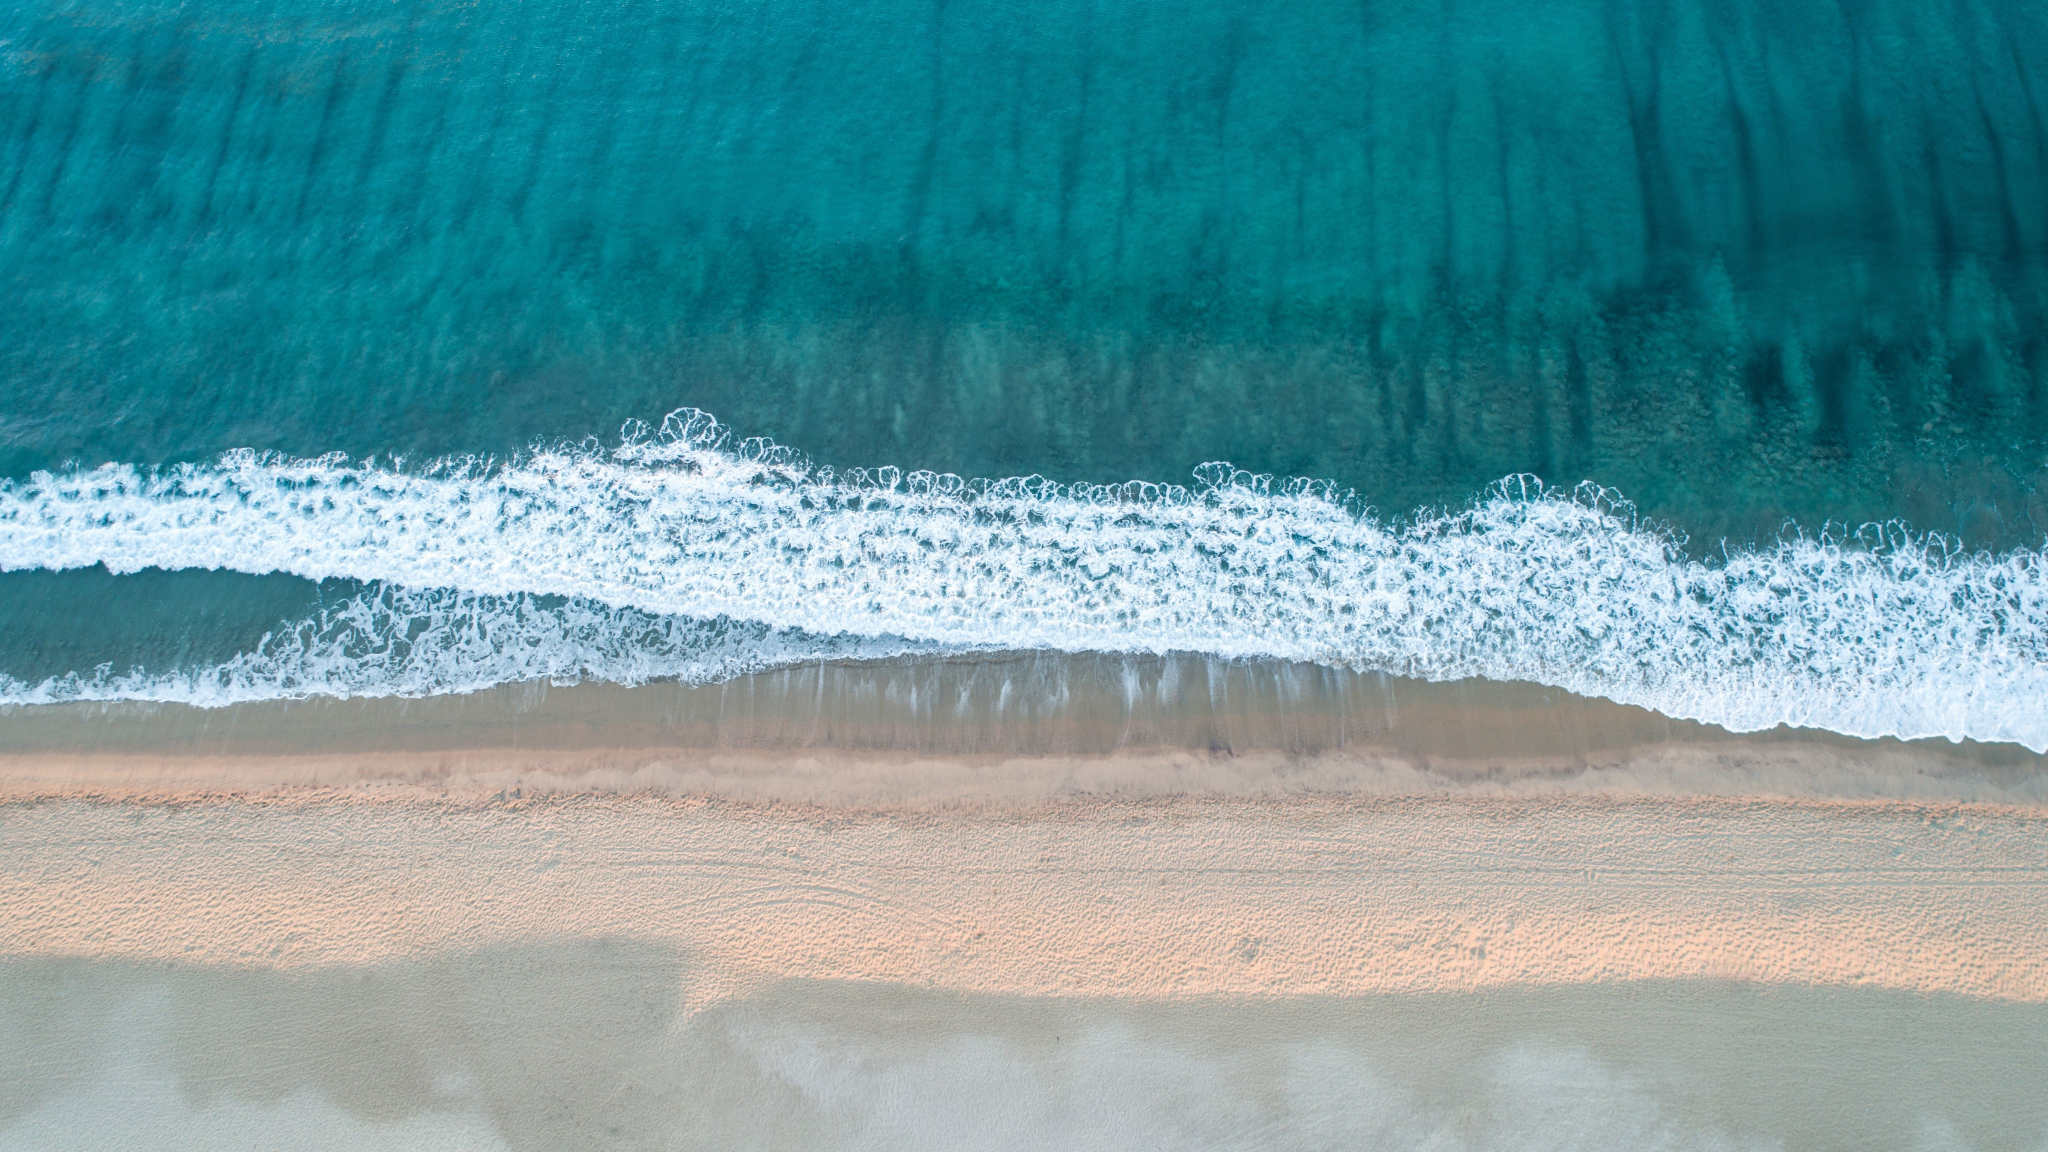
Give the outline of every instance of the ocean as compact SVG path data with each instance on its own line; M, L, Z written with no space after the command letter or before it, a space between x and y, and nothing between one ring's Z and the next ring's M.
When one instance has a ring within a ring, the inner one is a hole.
M2048 59L2048 12L2028 3L1860 0L1821 9L1746 2L1119 4L966 0L727 4L104 1L6 4L0 23L0 702L259 700L452 694L518 681L705 682L806 662L1037 651L1302 662L1421 678L1533 682L1748 732L1775 728L2048 745Z
M9 1149L1154 1148L2007 1149L2048 1145L2048 5L2025 0L118 0L0 0L0 1144Z

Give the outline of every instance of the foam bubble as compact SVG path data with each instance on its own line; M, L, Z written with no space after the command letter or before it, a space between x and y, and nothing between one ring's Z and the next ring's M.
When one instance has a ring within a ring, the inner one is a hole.
M116 670L111 664L32 682L0 675L0 704L141 700L211 707L279 698L417 696L474 691L505 683L545 680L564 685L593 679L629 685L665 680L705 683L817 659L876 659L925 653L931 646L885 637L820 637L745 621L668 617L576 599L378 586L267 633L253 649L206 668Z
M1747 731L1791 723L1864 736L1977 738L2048 748L2048 567L2037 552L1961 555L1939 540L1884 529L1853 540L1798 538L1702 564L1599 488L1560 493L1523 476L1499 483L1470 507L1393 524L1357 510L1323 483L1274 480L1206 464L1194 486L1059 486L1036 476L981 482L891 468L837 476L763 440L737 444L705 414L683 409L656 434L631 426L618 447L555 447L508 463L448 459L419 470L334 456L305 460L233 452L212 463L153 471L115 464L0 485L0 568L215 568L361 580L515 601L543 595L651 618L730 621L781 634L964 648L1167 652L1324 662L1434 679L1476 676L1537 682ZM418 692L498 676L432 678Z

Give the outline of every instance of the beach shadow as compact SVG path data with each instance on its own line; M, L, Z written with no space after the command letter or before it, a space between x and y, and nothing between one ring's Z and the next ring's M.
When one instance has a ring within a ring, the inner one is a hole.
M357 1147L421 1145L426 1121L464 1122L467 1146L536 1149L936 1147L1778 1147L2034 1147L2048 1138L2048 1006L1866 989L1779 987L1692 981L1508 988L1481 993L1160 1001L971 995L894 985L792 980L687 1013L692 965L668 948L603 940L489 949L432 959L292 972L24 957L0 962L0 1144L61 1129L80 1137L25 1145L74 1148L121 1119L149 1119L163 1138L131 1146L182 1147L178 1126L232 1125L293 1141L318 1126Z
M170 1104L171 1094L146 1091L166 1080L176 1085L175 1107L201 1113L226 1107L281 1134L297 1127L286 1113L317 1098L374 1131L426 1116L472 1116L510 1150L672 1148L676 1132L693 1133L690 1143L770 1148L801 1143L787 1123L803 1116L718 1044L718 1034L685 1029L682 1005L689 965L671 949L615 939L487 949L430 959L290 972L40 957L1 961L0 1146L9 1146L8 1127L52 1103L104 1106L110 1097ZM742 1100L741 1129L727 1124Z

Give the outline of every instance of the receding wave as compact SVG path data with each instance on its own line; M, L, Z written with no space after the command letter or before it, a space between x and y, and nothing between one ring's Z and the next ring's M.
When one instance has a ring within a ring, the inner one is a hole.
M564 683L600 681L631 685L666 679L702 683L819 659L876 659L928 653L933 647L889 637L815 636L747 621L662 616L575 598L477 593L450 589L415 590L384 584L269 631L252 649L207 667L167 669L96 667L30 682L0 674L0 703L24 704L132 700L185 703L209 708L250 701L323 695L344 697L419 696L474 691L503 683L542 680Z
M1037 476L990 481L885 469L836 474L765 440L736 441L708 415L683 409L657 430L630 425L618 446L552 447L512 461L446 460L418 469L333 456L305 460L236 452L209 464L145 471L125 464L34 477L0 486L0 570L206 568L380 582L378 590L279 633L232 666L173 674L133 672L1 686L9 699L175 698L206 702L308 693L425 694L523 678L708 679L804 659L988 648L1203 654L1322 662L1420 677L1533 681L1747 731L1792 723L1862 736L1970 738L2048 747L2048 568L2037 551L1969 554L1891 526L1844 538L1802 537L1701 562L1602 489L1549 490L1530 477L1510 477L1467 508L1386 521L1321 482L1284 481L1205 464L1193 485L1060 486Z

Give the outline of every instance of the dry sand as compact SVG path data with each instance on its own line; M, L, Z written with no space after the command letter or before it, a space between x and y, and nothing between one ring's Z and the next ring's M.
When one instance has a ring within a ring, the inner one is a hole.
M2040 814L1968 808L1727 801L1095 801L1010 813L881 813L604 796L471 804L316 793L294 800L197 800L154 804L45 801L1 808L0 952L281 967L367 963L545 940L629 939L693 958L696 1003L788 978L898 982L961 992L1132 996L1358 994L1614 980L1706 979L1891 988L2033 1002L2048 1000L2048 831Z
M2036 1147L2048 1139L2048 831L2040 812L1967 806L1663 799L1089 800L1019 809L866 810L594 795L494 801L398 790L148 801L47 799L0 806L0 1052L0 1146L15 1148L1213 1147L1680 1148Z

